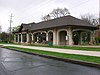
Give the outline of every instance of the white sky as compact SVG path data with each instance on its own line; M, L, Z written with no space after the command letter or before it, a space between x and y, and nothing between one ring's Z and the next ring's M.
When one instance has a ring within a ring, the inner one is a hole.
M64 7L68 9L70 12L72 16L79 18L81 14L87 14L85 13L94 14L97 18L99 15L99 0L0 0L0 24L2 27L2 31L7 31L8 27L10 26L9 24L10 14L12 13L14 17L13 16L13 21L12 25L13 27L16 26L20 25L22 23L39 22L41 21L41 17L49 13L55 8L64 8Z

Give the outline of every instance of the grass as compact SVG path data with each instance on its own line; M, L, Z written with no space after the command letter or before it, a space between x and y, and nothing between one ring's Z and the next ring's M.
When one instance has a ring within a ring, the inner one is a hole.
M16 43L10 42L0 42L0 44L9 44L18 45L22 45L20 43Z
M37 50L30 49L24 48L15 47L11 46L5 46L5 48L10 48L20 51L28 52L32 53L36 53L41 54L50 55L58 57L72 59L79 60L83 61L92 62L100 64L100 57L90 56L80 55L74 54L70 54L60 53L47 51Z
M0 44L15 44L12 42L0 42Z

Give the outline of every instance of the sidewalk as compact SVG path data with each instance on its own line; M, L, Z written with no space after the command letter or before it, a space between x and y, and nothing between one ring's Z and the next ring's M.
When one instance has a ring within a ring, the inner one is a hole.
M46 51L57 52L62 53L73 54L86 55L91 56L95 56L100 57L100 52L98 51L86 51L78 50L64 49L52 48L44 47L30 46L25 46L19 45L5 44L0 44L0 45L7 46L12 46L16 47L25 48L33 49Z

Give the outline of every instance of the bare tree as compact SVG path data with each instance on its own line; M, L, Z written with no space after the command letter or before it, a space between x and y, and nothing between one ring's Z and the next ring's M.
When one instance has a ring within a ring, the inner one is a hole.
M55 18L59 18L60 17L69 15L70 13L67 8L61 9L63 8L56 8L58 9L54 9L50 14L51 17Z
M62 9L61 14L62 16L66 16L70 14L69 10L67 8L63 8L65 9Z
M69 15L70 13L68 9L67 8L61 9L63 8L56 8L58 9L53 9L53 11L49 14L42 17L42 20L45 21L49 20L53 18L57 18Z
M95 16L91 14L83 14L85 15L81 15L80 18L85 21L89 23L94 25L98 25L99 23L99 19L95 18Z
M61 10L62 9L57 8L59 9L53 9L53 10L50 14L52 17L57 18L59 17Z
M44 21L50 20L51 18L51 16L49 14L42 17L43 22Z

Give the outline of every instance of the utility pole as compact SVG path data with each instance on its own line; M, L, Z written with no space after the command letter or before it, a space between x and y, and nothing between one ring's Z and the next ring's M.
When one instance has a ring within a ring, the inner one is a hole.
M11 12L9 23L10 21L10 31L9 38L9 42L11 42L11 36L12 32L11 29L11 25L13 21L12 22L12 17L15 17L11 15L13 14Z

